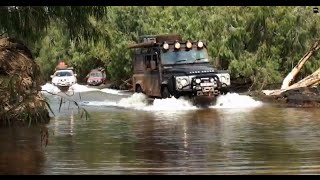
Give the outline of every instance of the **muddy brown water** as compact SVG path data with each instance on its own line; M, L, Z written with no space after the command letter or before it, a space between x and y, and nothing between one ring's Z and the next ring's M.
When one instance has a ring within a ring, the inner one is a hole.
M132 94L115 95L92 91L94 92L81 92L81 101L78 94L73 95L90 114L90 119L81 118L75 105L66 101L62 105L61 112L58 112L59 98L47 95L55 115L48 126L50 135L48 147L40 147L40 131L38 127L14 128L2 128L0 138L0 174L320 174L320 110L316 108L285 108L267 104L253 107L243 107L197 108L184 101L158 101L153 105L144 105L138 97L119 103L122 98L127 98ZM252 102L240 97L239 102L225 99L225 103L245 105ZM131 106L122 105L126 103Z

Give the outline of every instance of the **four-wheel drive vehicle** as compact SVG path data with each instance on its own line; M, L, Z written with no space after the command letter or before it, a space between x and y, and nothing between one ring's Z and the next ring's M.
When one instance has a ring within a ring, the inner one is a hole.
M58 70L52 75L51 76L52 80L52 84L56 86L64 87L65 86L70 86L76 83L77 83L76 73L75 75L73 71L74 70L68 69L64 69L62 70Z
M161 35L141 36L139 43L129 46L129 48L135 48L135 54L133 60L133 65L134 73L132 79L134 92L140 92L144 93L150 97L154 97L167 98L173 96L177 98L181 96L198 97L214 97L227 92L230 85L230 74L226 71L214 69L210 63L209 65L209 58L205 42L201 41L190 41L192 40L183 41L180 35L171 35Z
M106 83L106 74L103 69L94 69L88 74L87 79L88 77L87 81L87 85L91 85L94 86L104 84Z

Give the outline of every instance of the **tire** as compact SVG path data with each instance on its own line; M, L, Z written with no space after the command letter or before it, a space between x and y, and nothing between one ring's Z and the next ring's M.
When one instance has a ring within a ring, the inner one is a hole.
M224 95L228 94L226 93L230 93L230 92L229 88L222 88L221 90L221 94Z
M140 85L136 85L136 91L134 92L139 93L143 93L142 89Z
M172 97L171 96L171 95L167 87L165 86L164 86L161 91L161 96L163 99L168 98Z

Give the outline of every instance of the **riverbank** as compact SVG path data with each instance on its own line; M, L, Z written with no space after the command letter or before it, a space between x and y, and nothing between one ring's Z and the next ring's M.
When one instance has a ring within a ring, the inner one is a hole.
M46 101L40 93L42 80L40 76L40 69L34 60L31 51L21 42L12 38L0 38L0 102L0 126L24 126L34 124L48 123L50 119Z
M270 103L281 106L288 107L300 107L304 108L313 107L320 107L320 93L319 89L315 88L303 87L305 88L299 88L291 90L289 90L279 95L272 96L270 95L266 95L264 92L260 91L254 91L243 93L244 94L252 97L260 101Z

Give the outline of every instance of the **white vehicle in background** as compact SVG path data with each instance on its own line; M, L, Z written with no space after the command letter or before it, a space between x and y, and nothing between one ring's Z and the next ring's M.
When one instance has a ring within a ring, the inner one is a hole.
M73 71L74 70L69 69L65 69L63 70L57 70L54 74L50 76L52 79L52 84L58 87L59 88L67 87L67 89L71 86L77 83L76 73L75 75Z

